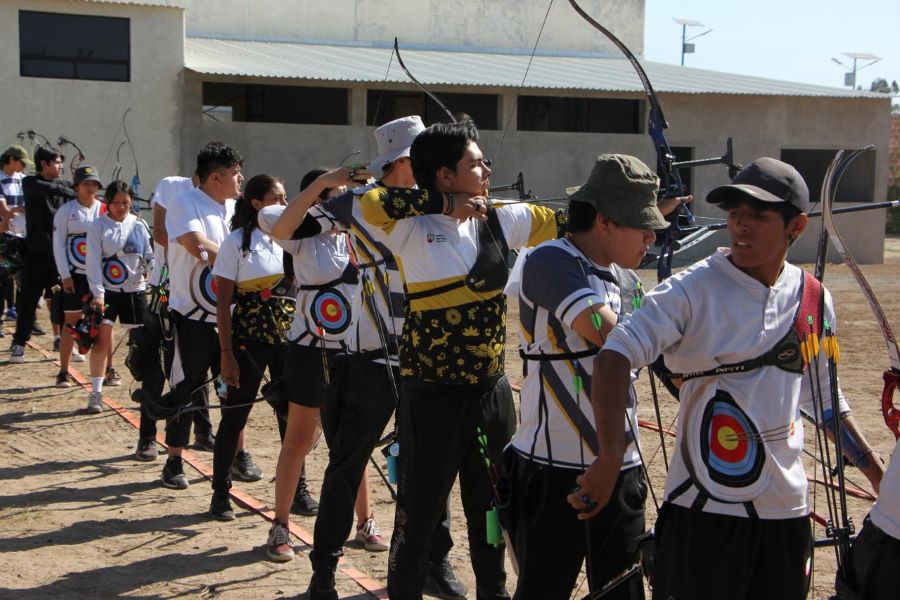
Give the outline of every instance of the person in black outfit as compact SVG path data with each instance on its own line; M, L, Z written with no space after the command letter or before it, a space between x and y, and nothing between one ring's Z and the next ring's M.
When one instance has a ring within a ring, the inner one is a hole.
M37 304L43 290L54 286L59 279L52 253L52 242L53 218L56 212L65 202L77 196L69 182L58 179L63 171L64 157L58 149L51 147L38 147L34 158L39 174L25 177L23 181L23 191L25 198L26 232L23 261L21 287L18 295L16 329L13 340L10 363L24 363L24 345L31 338Z

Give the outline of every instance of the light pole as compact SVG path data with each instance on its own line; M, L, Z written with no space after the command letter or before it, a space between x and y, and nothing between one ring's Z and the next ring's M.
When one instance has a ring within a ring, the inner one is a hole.
M688 38L686 34L687 27L706 27L703 23L699 21L679 18L673 18L673 21L682 26L681 62L681 66L684 66L684 55L687 53L694 53L695 49L695 44L689 44L688 42L709 33L713 31L713 29L709 29L701 33Z
M831 58L831 61L850 71L845 73L844 81L844 85L852 88L856 88L856 75L857 71L870 66L881 60L882 58L870 53L858 53L850 52L842 54L853 61L852 67L835 58ZM860 60L872 61L862 66L857 66Z

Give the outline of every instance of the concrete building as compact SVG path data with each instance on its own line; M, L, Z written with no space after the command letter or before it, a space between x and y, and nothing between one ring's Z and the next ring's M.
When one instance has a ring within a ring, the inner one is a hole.
M403 73L391 49L396 35L409 70L454 111L472 114L483 132L482 146L495 163L494 184L510 183L522 170L526 187L542 197L559 197L566 186L583 183L595 154L614 151L635 154L652 165L656 155L646 131L647 101L639 80L618 50L563 2L554 3L532 61L532 52L547 9L546 3L499 0L490 3L387 0L0 0L0 21L6 25L0 40L0 65L7 77L0 89L0 140L14 141L20 132L34 131L54 141L62 134L75 141L107 180L119 164L123 178L130 178L137 167L124 133L132 143L145 197L163 175L190 173L197 148L213 138L234 145L246 156L245 174L268 172L282 176L291 192L309 167L335 164L358 150L352 161L365 162L376 154L371 128L400 114L421 113L429 123L446 118ZM884 200L889 166L890 98L880 94L749 77L642 61L671 125L666 136L680 160L722 155L727 137L734 137L735 161L741 164L766 154L795 163L816 192L834 149L872 144L877 147L848 172L838 198L851 203ZM584 0L581 4L640 57L643 50L644 0ZM839 218L853 253L862 262L882 261L884 211L872 211ZM697 198L728 179L724 167L686 169L685 180ZM813 258L818 219L793 251L795 261ZM695 249L691 258L711 251L714 239ZM698 201L697 214L719 216Z

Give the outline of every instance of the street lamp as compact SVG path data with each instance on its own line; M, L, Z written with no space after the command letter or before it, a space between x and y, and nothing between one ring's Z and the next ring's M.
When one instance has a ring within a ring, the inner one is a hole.
M687 43L688 42L709 33L713 31L713 29L708 29L708 30L688 38L686 34L687 27L706 27L703 23L699 21L679 18L673 18L673 21L682 26L681 62L681 66L684 66L684 55L687 53L695 53L695 44Z
M852 88L856 88L856 75L857 71L870 66L880 61L882 58L870 53L842 53L853 61L852 67L835 58L831 58L831 61L850 71L845 73L844 81L844 85ZM858 66L860 60L872 61L862 66Z

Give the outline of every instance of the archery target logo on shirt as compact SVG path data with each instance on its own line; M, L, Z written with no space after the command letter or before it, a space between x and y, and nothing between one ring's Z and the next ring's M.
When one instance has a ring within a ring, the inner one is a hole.
M86 251L87 249L86 234L77 234L69 237L67 249L68 260L73 267L84 268L86 263Z
M311 310L313 321L327 334L339 334L344 332L350 324L350 305L346 297L337 290L332 288L323 290L316 294L311 304Z
M721 485L734 488L743 488L753 484L758 480L762 472L765 460L765 450L762 445L759 432L752 421L728 394L720 391L707 405L704 411L700 428L700 446L701 456L711 480Z
M209 313L215 313L217 301L217 286L208 266L203 263L198 263L194 268L191 277L191 297L195 304L203 310Z
M105 261L103 267L103 272L104 280L109 284L117 286L121 285L128 279L128 273L127 269L122 261L114 257Z

